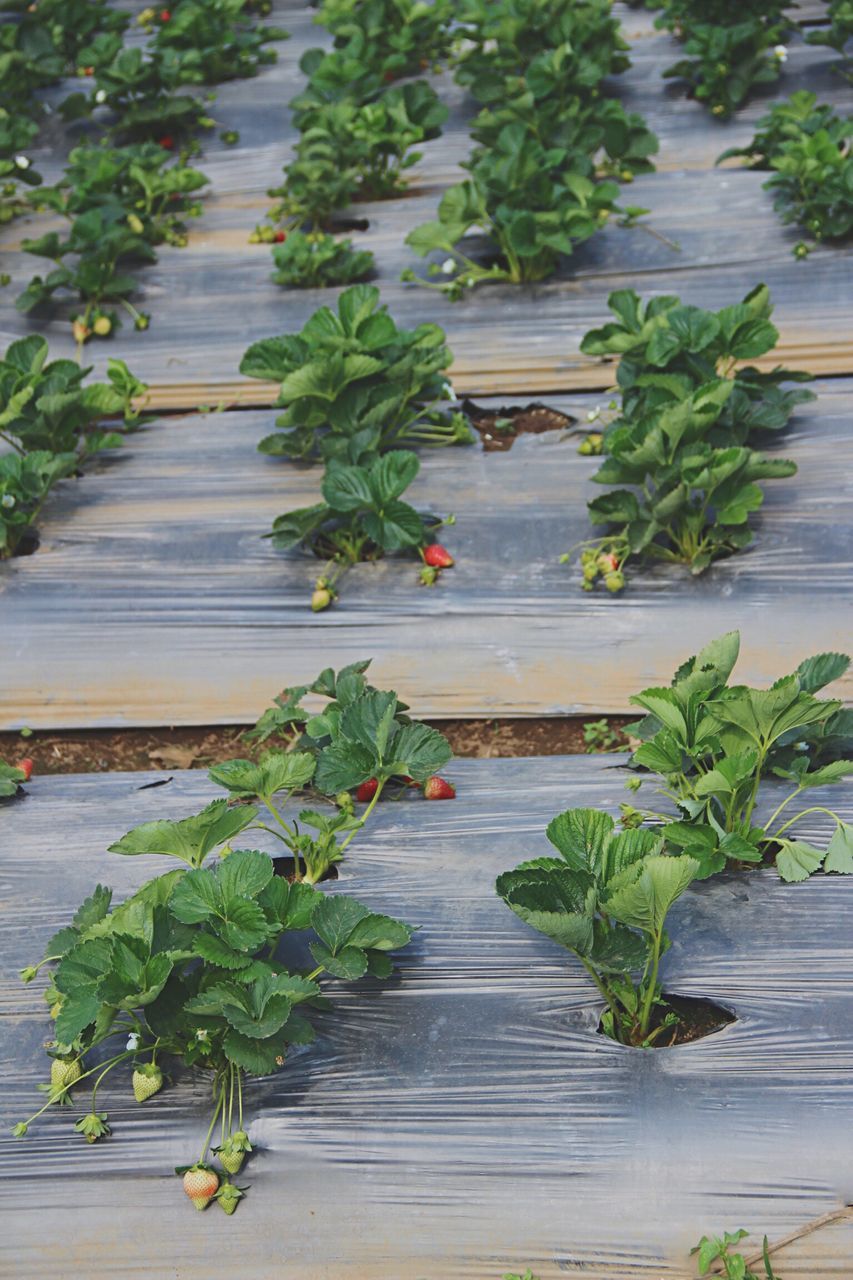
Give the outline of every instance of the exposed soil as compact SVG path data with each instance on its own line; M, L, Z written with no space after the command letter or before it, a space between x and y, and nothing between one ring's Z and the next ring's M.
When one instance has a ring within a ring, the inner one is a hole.
M34 759L34 774L48 774L205 768L233 757L254 758L267 747L241 741L247 725L115 730L34 731L26 738L15 732L0 733L0 757L12 763L27 756ZM482 758L541 756L583 753L587 748L584 739L584 727L592 717L569 716L543 719L507 718L488 720L434 720L430 722L448 737L456 756ZM609 749L627 745L619 730L633 717L595 717L605 722L605 733L611 728L619 736Z
M292 856L273 857L273 870L275 875L286 879L289 883L293 883L295 876L295 860ZM319 879L318 883L337 880L339 876L337 866L333 863Z
M652 1043L651 1048L669 1048L693 1042L714 1034L738 1019L733 1012L707 999L691 997L663 992L663 996L669 1007L679 1015L679 1023L674 1027L663 1031ZM666 1015L666 1009L659 1008L652 1016L652 1030L659 1026ZM600 1027L599 1034L604 1034Z
M467 399L462 402L462 410L468 417L473 427L481 436L484 451L508 451L517 437L523 433L537 434L554 430L566 430L574 425L577 419L537 402L530 403L526 406L508 406L495 410L486 410Z

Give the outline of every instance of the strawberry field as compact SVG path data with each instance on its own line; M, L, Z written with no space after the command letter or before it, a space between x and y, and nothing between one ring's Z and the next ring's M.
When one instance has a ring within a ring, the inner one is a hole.
M303 1275L322 1280L549 1280L557 1276L818 1280L849 1275L853 1254L850 1161L853 714L850 698L853 210L852 20L846 3L563 0L182 0L162 9L97 0L5 0L0 45L0 760L3 1148L9 1277ZM545 732L569 717L589 754L500 759L501 728L523 720ZM110 772L105 742L180 732L190 745L166 771ZM68 738L90 743L81 773L62 763ZM452 758L464 721L477 759Z

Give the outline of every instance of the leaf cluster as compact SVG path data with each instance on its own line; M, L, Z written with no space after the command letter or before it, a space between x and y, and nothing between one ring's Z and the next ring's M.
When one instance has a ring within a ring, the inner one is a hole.
M642 740L630 759L633 767L651 771L663 780L663 793L678 806L678 818L656 829L670 852L686 852L698 862L700 878L718 873L730 864L758 864L772 856L783 880L800 881L819 868L840 873L853 873L853 828L826 809L836 827L824 850L786 834L811 808L783 821L782 813L801 793L838 783L853 772L853 717L837 700L817 698L818 691L847 672L850 660L846 655L826 653L804 660L795 671L766 690L728 683L739 653L739 635L735 632L720 637L680 667L670 686L646 689L630 699L645 712L645 718L625 731ZM773 779L784 779L792 788L768 819L759 818L759 805L765 806L764 784Z
M797 405L814 397L810 392L783 386L806 377L780 367L766 373L743 363L763 356L773 348L779 335L769 319L772 311L768 288L760 284L740 302L713 312L682 303L676 296L660 296L643 303L633 290L618 290L608 301L616 320L586 334L580 348L587 354L620 359L616 382L621 393L621 411L603 434L604 463L592 478L599 484L622 486L588 504L593 524L618 526L594 546L618 561L619 571L630 556L687 564L693 573L702 573L714 560L747 546L753 537L748 518L763 502L762 480L790 476L796 469L794 462L772 458L750 447L754 438L783 430ZM592 547L586 553L584 584L591 588L600 570Z
M723 1270L714 1273L724 1276L726 1280L781 1280L774 1271L770 1259L768 1239L764 1236L763 1245L763 1278L749 1268L742 1253L734 1251L741 1241L747 1238L749 1233L741 1229L735 1232L725 1232L721 1238L705 1237L691 1250L691 1255L696 1255L700 1276L708 1276L714 1263L722 1263Z
M774 197L774 207L785 224L796 223L817 241L842 241L853 232L853 155L850 148L853 135L853 116L837 116L830 105L817 103L816 95L804 90L775 105L759 120L756 135L746 147L729 149L721 155L720 160L735 156L747 157L750 168L774 171L764 186ZM805 257L809 248L801 244L794 248L795 256Z
M678 1017L663 1003L658 976L660 957L669 945L664 925L669 910L699 871L699 865L690 855L665 856L661 837L648 830L627 830L617 834L611 816L593 809L569 809L552 820L546 832L559 857L538 857L497 878L497 894L525 922L575 954L581 960L608 1005L603 1029L619 1042L638 1046L651 1043L665 1027L675 1027Z
M426 80L393 85L397 77L416 73L447 48L450 6L444 1L427 5L416 0L372 0L368 3L335 2L322 5L315 19L328 27L334 38L333 50L309 49L299 62L308 84L290 103L300 138L293 160L285 167L283 183L268 193L279 200L267 217L287 230L331 231L333 216L357 200L385 199L405 190L405 172L421 159L416 146L439 135L448 112ZM347 284L368 272L355 264L356 257L373 266L372 254L354 255L347 244L344 252L327 254L323 278L317 281L309 258L293 261L287 277L273 277L283 284ZM264 241L263 228L257 228L253 240Z
M483 106L471 129L478 146L464 166L471 176L446 192L439 206L437 220L415 228L406 241L422 258L435 252L445 255L444 263L432 262L428 269L431 285L456 301L469 289L485 282L533 283L553 275L560 261L603 226L615 210L635 217L641 210L617 210L619 187L609 176L630 180L636 172L650 172L657 141L639 117L605 94L603 79L628 67L625 42L605 0L588 0L569 6L554 0L503 0L497 4L473 0L459 7L455 59L456 77ZM406 271L403 279L416 280L414 272Z
M323 232L293 230L289 232L283 242L276 244L273 250L273 257L276 269L272 277L276 283L299 288L315 288L341 284L350 284L362 281L374 272L374 260L372 252L354 249L352 240L340 240Z
M10 344L0 364L0 440L12 451L0 455L0 558L14 554L25 534L30 530L47 496L58 481L76 473L93 453L122 444L125 435L138 426L140 410L137 403L148 389L132 375L122 361L110 360L105 383L85 383L89 371L68 360L48 361L48 343L37 334Z
M665 77L683 80L692 96L706 105L719 119L727 119L746 101L754 87L774 82L779 76L784 60L777 51L794 27L782 0L762 0L749 6L748 12L734 0L667 0L655 25L671 29L684 43L685 56L663 72Z

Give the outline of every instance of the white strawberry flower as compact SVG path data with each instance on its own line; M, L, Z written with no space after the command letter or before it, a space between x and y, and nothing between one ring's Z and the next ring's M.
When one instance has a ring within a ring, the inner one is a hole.
M98 104L102 104L106 101L107 95L106 91L103 89L99 89L95 95L95 102Z
M788 58L788 51L786 46L779 44L774 47L772 52L776 59L784 63Z
M127 1051L135 1052L139 1048L140 1038L138 1033L132 1032L128 1037L126 1047Z
M498 48L498 42L496 38L491 38L484 41L482 45L482 51L487 54L491 54L496 52Z
M19 168L24 170L30 167L30 161L25 155L17 155L14 159L15 165Z
M595 408L591 410L587 413L587 421L592 422L596 421L601 413L601 406L595 406Z
M196 1039L200 1042L204 1042L208 1040L208 1031L205 1029L198 1029L196 1032Z
M8 493L3 495L0 501L0 505L5 509L10 509L14 507L16 501L13 495Z
M441 271L447 275L453 274L456 270L456 264L453 258L447 258L441 265Z

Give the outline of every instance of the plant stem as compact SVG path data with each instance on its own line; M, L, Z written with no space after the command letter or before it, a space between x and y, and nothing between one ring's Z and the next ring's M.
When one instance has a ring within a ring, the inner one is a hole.
M837 813L822 806L813 806L802 811L789 820L784 824L771 836L766 837L767 840L778 838L782 833L808 814L820 812L826 814L834 819L837 823L841 824L842 820Z
M641 1037L646 1038L652 1007L657 986L662 940L662 931L653 935L653 962L643 1003L640 1024Z
M210 1125L201 1154L199 1161L200 1165L204 1163L215 1124L221 1108L224 1106L225 1086L223 1082L216 1105L214 1109Z
M342 842L339 850L343 852L357 833L362 830L376 805L380 797L387 779L384 779L378 783L377 789L362 817L360 826L352 830Z

